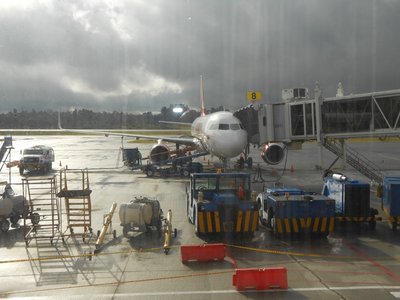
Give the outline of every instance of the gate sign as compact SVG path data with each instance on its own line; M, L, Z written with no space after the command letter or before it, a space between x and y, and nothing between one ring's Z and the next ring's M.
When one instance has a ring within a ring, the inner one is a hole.
M258 91L248 91L247 94L247 100L250 101L260 101L262 98L262 93Z

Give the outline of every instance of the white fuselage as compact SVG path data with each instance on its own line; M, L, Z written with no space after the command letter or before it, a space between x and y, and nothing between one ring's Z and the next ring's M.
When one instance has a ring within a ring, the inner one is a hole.
M221 158L227 158L227 159L235 157L241 154L244 150L247 144L247 133L244 129L239 119L238 119L230 112L220 111L205 116L201 116L194 120L191 129L191 134L201 141L202 146L211 154Z

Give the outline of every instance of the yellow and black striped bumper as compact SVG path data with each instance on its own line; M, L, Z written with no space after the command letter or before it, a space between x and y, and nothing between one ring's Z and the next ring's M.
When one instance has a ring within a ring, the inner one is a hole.
M198 214L198 232L203 234L208 233L222 233L226 232L243 233L248 233L255 232L258 228L258 211L242 211L238 210L233 220L221 220L219 211L210 212L210 211L205 212L199 211Z
M334 228L335 218L333 217L327 218L329 217L320 217L322 218L316 217L318 218L286 218L282 219L278 218L276 220L276 233L280 234L299 233L311 232L312 233L329 233L333 232Z
M400 216L394 216L390 215L390 214L386 207L385 206L383 210L385 214L388 218L388 221L392 223L397 222L395 223L400 223Z

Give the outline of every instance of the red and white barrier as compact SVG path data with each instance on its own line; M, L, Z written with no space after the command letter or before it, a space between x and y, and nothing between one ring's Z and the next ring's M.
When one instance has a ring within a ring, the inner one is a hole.
M224 260L226 253L226 246L221 243L214 244L190 245L181 245L181 259L183 264L189 261L197 261L202 262L218 260Z
M288 289L287 275L287 271L285 267L274 267L272 268L253 268L235 269L235 273L232 278L233 284L237 290L252 289L260 290L275 289Z

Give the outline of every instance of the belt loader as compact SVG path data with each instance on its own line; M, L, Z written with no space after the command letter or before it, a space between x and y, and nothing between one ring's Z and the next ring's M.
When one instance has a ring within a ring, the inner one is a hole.
M190 175L190 183L186 190L187 211L189 222L194 224L196 234L201 235L230 233L231 234L241 234L251 236L258 228L258 207L255 198L256 194L251 189L251 174L247 173L195 173Z

